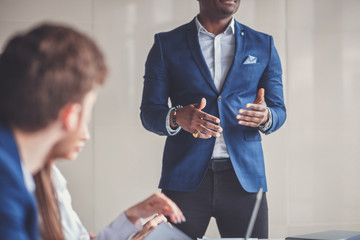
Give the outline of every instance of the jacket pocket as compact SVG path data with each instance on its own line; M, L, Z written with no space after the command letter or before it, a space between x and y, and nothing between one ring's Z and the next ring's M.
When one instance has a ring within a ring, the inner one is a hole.
M259 62L258 63L246 64L241 64L241 67L244 68L255 68L260 67L265 68L264 64L263 64Z

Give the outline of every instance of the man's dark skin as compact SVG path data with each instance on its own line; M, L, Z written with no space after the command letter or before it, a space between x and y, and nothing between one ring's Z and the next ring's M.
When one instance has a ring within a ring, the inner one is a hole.
M176 122L184 130L191 133L198 132L198 138L207 139L211 137L219 137L222 130L220 123L220 119L204 112L202 110L206 105L206 99L204 97L199 104L191 104L178 109L176 112ZM198 0L200 8L200 12L198 18L204 28L209 32L217 35L225 31L231 20L233 15L237 12L241 0ZM258 127L266 123L269 118L269 113L264 99L265 91L262 87L258 92L257 96L253 103L248 103L245 107L249 109L240 109L238 115L234 116L238 121L239 125L254 127ZM170 126L174 129L175 127L172 121L170 119ZM173 110L170 115L173 116L174 112Z

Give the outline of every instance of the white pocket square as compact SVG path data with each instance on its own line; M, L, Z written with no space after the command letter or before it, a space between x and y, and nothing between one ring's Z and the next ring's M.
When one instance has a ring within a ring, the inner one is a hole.
M252 64L257 63L257 57L256 57L249 55L248 56L245 60L243 64Z

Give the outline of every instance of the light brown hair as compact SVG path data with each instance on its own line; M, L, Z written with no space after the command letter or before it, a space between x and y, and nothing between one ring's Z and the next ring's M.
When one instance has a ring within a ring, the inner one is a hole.
M69 103L81 102L86 94L97 85L102 84L105 80L107 70L102 53L93 41L85 35L69 27L51 24L43 24L24 34L19 34L12 38L6 46L0 58L0 119L24 131L36 131L45 127L50 123L57 119L60 109Z
M64 238L62 226L60 213L58 205L57 196L51 178L52 162L48 161L45 165L34 177L36 188L35 194L41 223L40 226L40 232L43 239L48 240L64 240Z

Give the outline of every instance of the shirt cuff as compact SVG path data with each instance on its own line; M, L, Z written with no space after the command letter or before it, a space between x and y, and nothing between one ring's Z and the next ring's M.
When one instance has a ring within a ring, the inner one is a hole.
M269 112L269 120L264 124L259 126L259 130L263 133L264 133L269 129L271 128L272 124L272 114L271 110L267 107L267 108Z
M175 109L174 107L172 108L170 108L167 115L166 120L166 128L168 132L169 135L172 136L176 135L181 129L180 125L178 128L174 129L171 128L170 123L170 115L172 110Z
M130 221L128 219L125 214L125 212L124 212L106 228L105 228L100 232L96 238L96 240L110 240L114 239L119 240L127 240L137 232L141 230L142 228L141 222L139 221L134 224Z

